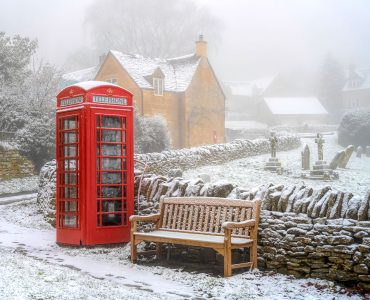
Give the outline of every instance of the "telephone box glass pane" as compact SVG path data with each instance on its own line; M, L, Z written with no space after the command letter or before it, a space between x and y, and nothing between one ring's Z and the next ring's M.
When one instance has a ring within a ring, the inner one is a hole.
M63 223L64 227L77 227L77 217L75 216L71 216L65 215L63 218Z
M75 143L77 142L77 134L73 132L64 132L63 135L63 140L64 144Z
M116 201L110 200L104 200L106 201L102 201L102 211L105 212L118 212L122 211L122 207L121 202L120 200L114 200Z
M70 146L66 146L62 147L64 148L64 156L67 157L73 157L77 156L77 146L73 145L68 145Z
M103 214L102 217L102 225L105 226L113 226L122 225L122 215L120 214Z
M64 212L76 212L77 210L76 211L77 206L76 205L76 201L67 201L65 202L64 203Z
M121 156L122 154L121 149L121 145L103 144L102 147L102 153L99 155L108 156Z
M120 170L121 168L121 160L119 157L118 159L114 158L103 158L102 161L102 169L105 170Z
M122 182L122 173L104 172L102 172L102 183L105 184L121 184Z
M103 130L102 133L102 141L105 142L121 142L121 132L117 130Z
M111 116L102 116L102 127L107 128L121 128L121 123L120 121L121 117Z
M113 186L103 186L102 189L102 198L118 198L122 197L122 190L120 186L115 187Z
M74 117L72 118L64 119L63 122L63 128L64 130L73 129L77 128L77 121Z

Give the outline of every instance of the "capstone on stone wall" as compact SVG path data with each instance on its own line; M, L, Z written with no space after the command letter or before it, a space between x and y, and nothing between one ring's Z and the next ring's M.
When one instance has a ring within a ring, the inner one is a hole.
M20 178L34 175L35 169L33 163L26 158L22 156L16 148L4 147L0 144L0 180L7 180L15 178Z

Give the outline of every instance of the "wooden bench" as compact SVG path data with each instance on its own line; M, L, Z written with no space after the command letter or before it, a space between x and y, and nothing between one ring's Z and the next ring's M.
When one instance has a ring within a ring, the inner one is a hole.
M157 257L160 257L161 243L176 244L211 248L224 256L224 277L232 276L232 269L241 268L257 268L257 233L260 213L261 201L255 201L239 200L220 198L211 198L201 197L197 198L189 197L181 198L162 198L160 201L160 210L159 214L143 216L134 215L130 217L131 225L131 259L134 263L137 259L137 245L143 241L157 243ZM241 249L244 248L250 248L250 261L244 263L232 264L232 249ZM155 222L155 230L150 232L137 232L138 222Z

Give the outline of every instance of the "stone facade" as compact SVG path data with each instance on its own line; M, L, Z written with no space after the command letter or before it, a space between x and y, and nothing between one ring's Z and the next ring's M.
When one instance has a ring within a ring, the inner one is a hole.
M20 178L34 175L35 173L34 167L33 163L21 155L17 149L10 148L4 147L0 145L0 180L7 180L15 178Z

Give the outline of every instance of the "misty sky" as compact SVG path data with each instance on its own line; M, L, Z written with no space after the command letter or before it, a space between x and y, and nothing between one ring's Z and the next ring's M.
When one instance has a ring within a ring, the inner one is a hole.
M346 66L353 62L359 67L370 67L370 1L362 0L279 0L260 0L256 1L242 0L196 0L200 6L205 6L223 21L225 27L222 36L222 43L216 48L210 43L210 58L221 80L243 80L266 76L291 69L307 69L316 70L326 53L330 53ZM8 35L19 34L39 39L39 56L61 66L68 55L81 46L90 43L84 32L84 11L93 0L32 0L0 0L0 31L5 31Z

